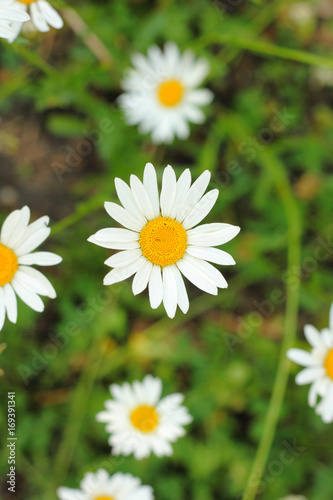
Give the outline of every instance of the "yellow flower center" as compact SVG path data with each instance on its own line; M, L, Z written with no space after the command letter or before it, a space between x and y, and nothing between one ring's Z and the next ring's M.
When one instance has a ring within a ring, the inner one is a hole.
M0 243L0 286L4 286L7 283L11 282L15 274L18 269L18 261L16 256L14 252L10 249Z
M187 234L181 223L167 217L167 218L160 216L148 222L141 232L139 241L144 256L151 262L162 267L173 264L183 257L187 246Z
M94 499L95 500L115 500L114 497L113 497L102 495L103 496L99 496Z
M171 107L176 106L181 100L183 96L184 88L180 82L176 80L170 80L161 84L158 89L158 97L160 101L164 106Z
M333 379L333 349L331 349L328 353L325 359L324 365L326 370L327 376L332 379Z
M146 405L142 405L132 411L130 418L132 423L134 427L142 432L149 433L153 431L156 427L158 425L159 417L154 407Z
M24 3L24 4L29 5L36 1L37 0L19 0L19 2Z

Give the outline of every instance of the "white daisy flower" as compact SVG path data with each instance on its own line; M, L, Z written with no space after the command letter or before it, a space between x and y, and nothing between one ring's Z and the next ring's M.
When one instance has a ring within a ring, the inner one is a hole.
M100 469L95 473L86 473L81 483L79 490L65 487L58 488L57 495L60 500L154 500L153 489L149 486L142 485L140 480L130 474L124 474L119 472L111 476L104 469Z
M152 453L159 457L172 455L173 451L171 444L186 434L183 426L192 422L192 418L186 407L182 406L184 396L179 393L172 394L161 399L162 387L162 380L147 374L142 382L134 381L132 385L125 383L121 386L116 384L110 385L110 392L114 399L105 401L106 410L95 415L98 421L106 423L106 431L110 433L109 442L114 455L122 454L126 456L133 453L135 458L139 460L147 457Z
M162 302L169 317L173 319L178 305L185 314L189 308L189 301L181 273L198 288L210 294L217 295L219 288L227 288L227 282L219 271L206 261L224 265L236 264L234 260L228 253L212 247L228 242L238 234L240 227L222 223L206 224L196 227L208 214L216 202L218 195L217 188L204 194L212 175L207 170L191 185L191 174L189 169L185 170L177 181L175 173L171 165L164 169L161 193L159 197L156 172L152 164L148 163L145 168L143 183L133 174L130 179L130 187L118 177L114 180L118 197L123 206L110 202L105 202L105 208L109 215L127 229L113 228L102 229L88 239L92 243L109 249L124 250L106 259L105 264L114 268L104 277L104 284L109 285L122 281L135 274L132 286L134 295L141 293L148 286L151 308L156 309Z
M299 385L311 384L308 397L308 402L311 407L315 407L316 413L321 416L323 421L327 423L333 422L333 303L330 310L330 315L329 328L323 329L320 333L313 325L305 325L304 329L304 333L307 340L312 347L311 352L300 349L290 349L287 353L288 358L300 365L305 367L296 377L295 381ZM320 401L317 405L317 396L321 397Z
M59 29L63 27L63 21L61 17L48 1L44 0L0 0L0 5L4 2L9 2L13 8L19 9L23 12L29 11L31 18L31 22L36 30L43 32L47 32L50 30L50 26L56 29ZM26 25L21 21L18 20L11 23L11 28L14 33L8 40L12 43L17 37L21 31Z
M0 37L10 39L14 36L14 31L10 26L12 22L17 22L21 23L30 19L30 16L15 5L14 6L12 0L0 0Z
M4 324L6 313L12 324L17 322L17 302L16 295L32 309L39 312L44 311L44 305L39 295L55 298L56 292L47 278L40 272L32 267L32 265L50 266L62 262L62 257L50 252L32 252L50 235L49 217L45 216L40 218L33 223L29 224L30 214L30 209L26 206L19 210L15 210L5 220L2 226L0 236L0 332Z
M147 58L140 54L136 54L132 56L133 69L129 69L122 83L125 93L120 96L119 101L124 111L127 123L133 125L138 125L141 133L151 133L153 143L171 143L175 136L181 139L186 139L189 135L189 127L188 122L201 123L205 120L205 116L200 107L209 104L213 98L212 92L207 89L197 88L209 73L209 66L207 61L203 59L195 59L195 55L191 51L187 51L182 55L174 42L167 42L164 48L164 53L158 46L150 46Z

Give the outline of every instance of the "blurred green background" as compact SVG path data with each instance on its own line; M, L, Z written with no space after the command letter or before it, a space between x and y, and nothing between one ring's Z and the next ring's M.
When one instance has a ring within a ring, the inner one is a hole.
M154 488L156 499L240 500L262 432L280 352L286 305L286 286L293 295L295 318L299 303L296 346L307 348L302 331L305 322L326 328L332 293L333 233L333 61L333 2L326 0L302 2L254 0L250 1L96 0L53 3L66 19L64 30L20 37L15 44L0 43L0 223L14 209L29 204L34 219L47 213L51 218L52 234L44 248L63 255L63 264L45 271L57 290L58 299L47 302L45 312L39 316L20 302L18 325L6 323L0 338L7 346L0 357L3 370L1 428L6 437L6 391L16 391L18 472L16 497L7 492L8 450L4 445L0 455L2 484L1 499L55 500L57 486L77 487L85 472L104 467L110 472L132 472ZM221 196L205 222L222 221L242 227L240 235L222 248L233 255L238 265L222 270L230 286L216 297L208 296L188 284L191 308L186 317L180 312L170 321L162 308L151 311L146 293L133 297L130 280L106 289L102 284L108 251L83 242L95 231L113 224L103 209L103 200L116 201L113 180L118 175L128 182L131 172L141 177L145 163L150 160L161 171L169 162L179 174L189 166L195 179L206 168L212 172L211 188L218 187ZM189 140L158 147L126 124L116 102L124 69L130 65L130 54L173 39L181 49L190 48L210 61L211 73L206 84L216 95L203 126L193 126ZM164 459L151 458L141 461L111 455L103 425L95 421L95 414L103 408L110 384L141 379L147 372L163 378L165 394L181 391L194 420L186 436L174 444L174 456ZM292 493L302 494L313 500L331 500L333 490L331 425L324 425L307 403L307 387L296 387L293 378L300 368L293 365L278 427L257 498L274 500ZM298 273L302 282L298 297Z

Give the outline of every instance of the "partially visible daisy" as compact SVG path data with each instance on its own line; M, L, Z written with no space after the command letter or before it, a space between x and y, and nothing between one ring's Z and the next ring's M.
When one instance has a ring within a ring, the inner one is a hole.
M186 407L182 406L184 396L178 393L172 394L161 399L162 387L161 379L146 375L142 382L134 381L131 385L125 382L122 386L115 384L110 385L110 390L113 400L107 400L105 404L106 410L98 413L96 417L98 421L106 423L106 431L110 433L109 442L114 455L122 454L126 456L133 453L136 459L141 459L147 457L152 453L159 457L170 456L173 452L171 444L185 434L184 425L188 424L193 420Z
M305 325L304 332L306 338L312 348L311 352L300 349L290 349L287 353L288 358L300 365L306 367L296 377L295 382L300 385L311 384L308 397L308 402L311 407L315 407L316 413L321 416L323 421L327 423L333 422L333 303L330 310L330 315L329 328L323 329L320 333L313 325ZM318 395L321 399L317 405Z
M15 5L14 6L12 0L0 0L0 37L3 38L12 39L14 35L14 31L11 26L12 23L15 22L21 23L29 20L30 16Z
M119 472L111 476L104 469L100 469L95 473L86 473L80 485L80 489L73 489L65 487L58 488L57 495L60 500L154 500L153 489L149 486L142 485L140 480L130 474L124 474Z
M173 319L178 305L185 314L189 308L189 301L181 273L198 288L210 294L217 295L219 288L227 288L227 282L220 272L208 262L225 265L235 264L234 259L228 253L212 247L228 242L237 235L240 230L238 226L222 223L206 224L196 227L212 209L218 197L218 190L214 189L204 195L212 174L207 170L191 185L191 174L189 169L185 170L177 181L175 172L170 165L164 169L161 193L159 197L156 172L152 164L148 163L145 168L143 183L135 175L131 175L130 187L119 178L115 178L115 186L119 199L123 206L110 202L105 202L105 209L112 218L127 228L104 228L87 240L108 249L122 250L106 260L105 265L115 268L105 276L104 285L110 285L122 281L135 274L132 286L134 295L141 293L148 285L150 302L153 309L157 308L162 302L169 317Z
M11 6L24 12L29 11L31 18L31 22L35 29L41 32L48 32L51 26L52 28L59 29L63 27L63 21L61 17L48 1L44 0L0 0L0 6L2 2L9 2ZM28 26L17 20L18 22L11 23L11 28L14 32L12 38L11 36L8 41L12 42L17 38L23 27Z
M195 55L189 50L181 54L176 44L172 42L167 42L163 51L158 46L150 46L147 58L141 54L136 54L132 56L133 69L129 69L122 83L125 93L120 96L120 104L124 111L127 122L132 125L138 125L141 133L151 133L152 141L156 143L171 143L175 137L186 139L189 135L189 122L198 124L205 120L205 116L200 107L209 104L213 98L212 92L204 88L197 88L209 73L209 63L204 59L195 59Z
M32 309L39 312L44 311L44 305L39 295L55 298L56 292L47 278L40 272L32 267L32 265L51 266L62 262L62 257L50 252L33 252L50 235L49 217L44 216L29 225L30 209L26 206L20 210L16 210L7 217L2 226L0 236L0 331L2 328L7 314L9 321L16 324L17 318L17 302L16 295Z

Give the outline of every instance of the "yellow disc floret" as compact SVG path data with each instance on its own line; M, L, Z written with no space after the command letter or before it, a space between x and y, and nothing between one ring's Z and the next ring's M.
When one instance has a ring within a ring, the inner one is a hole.
M164 106L171 107L175 106L180 103L182 99L184 91L184 87L179 81L175 80L170 80L161 84L158 88L158 96L159 100Z
M97 496L99 497L94 498L94 500L115 500L114 497L103 495L101 496Z
M37 0L19 0L19 2L23 3L29 6L31 4L35 2Z
M7 283L11 282L15 274L18 269L18 262L17 257L13 251L0 243L0 286L4 286Z
M167 217L167 218L160 216L148 222L141 232L139 243L140 243L143 255L151 262L162 267L173 264L183 257L187 246L187 234L181 223Z
M130 417L132 423L135 428L142 432L149 433L153 431L156 427L159 421L159 417L154 407L146 405L142 405L133 410Z
M333 379L333 349L331 349L326 356L324 364L326 371L328 377L332 379Z

